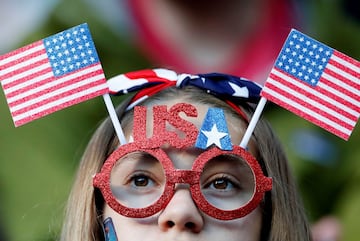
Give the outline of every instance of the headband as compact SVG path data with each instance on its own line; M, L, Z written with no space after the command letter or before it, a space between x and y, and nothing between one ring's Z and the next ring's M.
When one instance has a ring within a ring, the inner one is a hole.
M119 75L108 80L109 93L113 95L120 95L138 91L133 98L129 105L128 110L140 103L149 97L169 87L174 86L181 88L189 85L197 87L225 101L241 115L246 121L247 118L237 105L246 102L257 103L260 99L261 86L247 79L225 74L215 73L191 75L192 74L178 74L172 70L164 69L147 69Z

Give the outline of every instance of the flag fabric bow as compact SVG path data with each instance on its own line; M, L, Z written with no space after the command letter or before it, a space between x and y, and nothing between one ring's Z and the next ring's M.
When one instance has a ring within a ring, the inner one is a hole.
M139 91L134 97L130 106L130 108L135 105L144 100L148 97L162 90L171 86L176 86L180 88L189 85L195 86L222 99L231 101L234 103L248 102L257 103L260 97L261 86L253 82L246 79L230 75L215 73L191 75L189 74L178 74L172 70L164 69L147 69L119 75L108 80L109 92L113 95L119 95L131 92Z

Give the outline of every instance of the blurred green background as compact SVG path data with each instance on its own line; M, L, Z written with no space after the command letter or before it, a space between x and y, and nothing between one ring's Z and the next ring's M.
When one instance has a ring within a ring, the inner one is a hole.
M59 232L63 216L63 211L81 153L97 125L107 114L105 106L101 97L76 105L18 128L14 127L2 90L0 93L0 228L1 232L0 241L55 240ZM268 103L264 113L279 134L288 154L306 206L308 214L312 222L325 215L334 215L340 220L343 230L343 241L357 241L360 236L360 190L358 186L360 179L360 128L358 124L347 143L287 111ZM89 24L106 77L134 70L151 67L156 65L139 50L133 33L131 19L124 3L114 0L101 4L97 1L65 0L22 1L0 0L0 13L0 54L5 53L84 22ZM360 60L360 34L359 5L354 2L357 9L345 7L349 1L333 0L317 0L313 1L294 1L299 6L304 28L307 34L356 59ZM120 97L113 102L121 102Z

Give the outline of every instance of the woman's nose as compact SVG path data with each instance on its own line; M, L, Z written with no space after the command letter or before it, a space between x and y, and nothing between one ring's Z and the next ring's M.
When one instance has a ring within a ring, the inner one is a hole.
M178 189L168 204L165 208L161 213L158 220L158 224L161 230L166 231L175 229L179 231L188 231L196 233L200 232L202 230L204 223L203 217L194 202L191 196L189 189Z

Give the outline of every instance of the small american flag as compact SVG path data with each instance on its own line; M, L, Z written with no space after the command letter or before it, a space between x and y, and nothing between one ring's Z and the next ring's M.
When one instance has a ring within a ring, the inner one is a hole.
M353 59L307 36L296 30L292 30L289 35L261 92L261 96L304 118L313 123L346 140L348 139L359 117L360 109L360 62Z
M64 108L103 94L107 93L108 89L106 81L90 32L86 23L69 29L11 52L0 57L0 79L10 110L15 126L19 126L36 119Z

